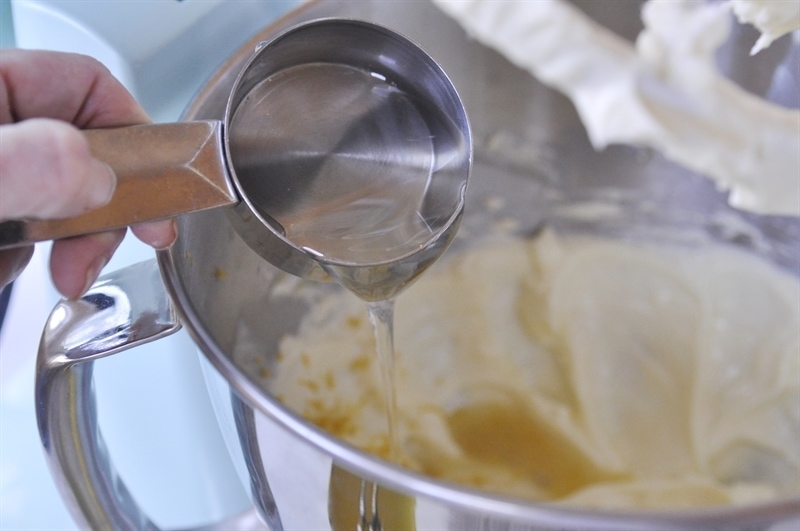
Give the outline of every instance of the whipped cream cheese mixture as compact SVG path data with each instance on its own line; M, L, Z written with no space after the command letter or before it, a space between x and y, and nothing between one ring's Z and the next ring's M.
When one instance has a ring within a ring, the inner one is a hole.
M595 239L562 238L547 230L533 241L504 239L465 250L438 264L396 301L396 375L402 464L425 474L513 496L605 508L669 508L756 502L800 494L800 284L797 279L750 255L720 245L691 249L649 246ZM389 454L383 400L373 336L363 303L348 293L330 296L312 309L296 335L283 339L279 361L269 376L269 389L284 403L331 433L381 456Z
M777 39L788 33L800 28L800 2L781 0L731 0L732 9L740 23L748 23L754 25L762 34L751 51L753 55L768 47Z
M800 2L777 0L734 0L730 2L707 2L695 0L651 0L645 3L641 14L645 27L634 45L591 20L577 8L562 0L513 1L433 0L446 13L454 18L476 39L573 100L596 150L616 142L653 147L669 158L713 179L721 190L730 190L729 201L733 206L760 213L800 216L800 110L784 108L748 93L722 75L716 68L714 53L729 36L734 12L742 23L753 23L763 34L753 51L761 50L778 37L800 27Z

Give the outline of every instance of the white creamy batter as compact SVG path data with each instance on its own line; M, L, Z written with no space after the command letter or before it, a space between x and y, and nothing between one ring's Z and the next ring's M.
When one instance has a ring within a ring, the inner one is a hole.
M692 249L640 246L615 241L560 238L547 231L533 241L509 240L490 242L447 258L398 298L396 312L396 377L403 464L423 473L514 496L594 507L668 508L744 503L800 495L800 282L755 257L722 246ZM377 454L387 455L386 426L373 336L363 303L347 293L316 304L296 335L282 340L280 360L269 377L269 388L289 406L336 435Z
M732 9L740 22L754 25L762 34L751 51L753 55L766 48L777 39L788 33L800 28L800 2L792 0L731 0Z
M754 23L764 34L754 50L762 49L779 36L800 26L800 2L779 0L736 0L732 3L691 0L651 0L644 5L642 16L645 27L634 46L588 18L578 9L562 0L513 1L433 0L446 13L454 18L477 40L494 49L547 84L567 95L574 102L596 150L616 142L654 147L669 158L713 179L721 190L730 190L730 203L738 208L769 214L800 215L800 110L783 108L744 91L717 71L713 54L729 35L733 10L742 22Z

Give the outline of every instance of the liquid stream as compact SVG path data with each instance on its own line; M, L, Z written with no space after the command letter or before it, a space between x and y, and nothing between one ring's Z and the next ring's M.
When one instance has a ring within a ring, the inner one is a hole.
M395 430L396 408L393 339L393 300L443 253L459 219L466 183L465 165L469 157L469 141L457 125L440 109L407 92L381 74L341 64L311 63L287 68L256 84L238 106L231 125L231 153L242 190L271 227L319 263L333 279L367 303L375 337L377 358L381 368L391 455L397 455L399 436Z
M394 315L395 299L390 299L381 301L367 303L368 312L375 336L377 358L380 369L387 421L387 437L389 442L388 455L390 460L397 461L400 454L401 437L398 429L400 425L397 421L397 399L395 371L394 334Z
M254 87L237 109L232 128L238 138L231 145L238 176L250 199L280 233L319 263L333 279L367 303L375 338L377 357L381 370L391 457L397 455L400 439L396 429L396 404L393 335L393 300L442 254L463 205L465 185L464 164L469 155L469 144L460 129L440 110L401 90L383 75L341 64L311 63L282 70Z

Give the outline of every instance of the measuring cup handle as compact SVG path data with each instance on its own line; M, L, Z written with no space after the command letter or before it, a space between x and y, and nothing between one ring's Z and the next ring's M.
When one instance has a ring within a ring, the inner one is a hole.
M14 220L0 223L0 248L13 247L32 243L124 227L143 222L172 217L184 213L236 203L238 199L227 176L222 136L222 125L219 120L142 125L83 131L93 156L109 165L117 175L117 187L108 205L71 218L56 220Z
M41 440L51 472L62 497L76 522L89 529L145 530L158 529L140 509L113 467L97 424L97 409L92 380L94 360L170 335L181 328L176 312L165 292L156 260L150 260L120 270L102 278L79 300L63 300L56 305L46 324L38 353L35 392L37 422ZM202 529L242 529L265 529L253 509L231 520Z

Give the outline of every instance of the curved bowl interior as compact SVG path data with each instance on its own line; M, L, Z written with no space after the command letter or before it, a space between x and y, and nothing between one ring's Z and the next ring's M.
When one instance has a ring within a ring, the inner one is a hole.
M426 2L322 2L306 5L265 30L223 66L196 97L186 113L185 119L222 118L229 92L240 69L259 42L301 21L331 16L359 18L385 25L414 40L443 66L465 102L473 131L475 160L462 227L451 250L468 245L489 231L497 215L484 206L499 193L504 199L504 215L513 218L520 234L533 234L545 224L559 231L598 233L609 236L693 244L685 235L701 232L709 238L759 254L796 276L800 276L797 249L800 224L797 219L755 216L728 208L724 196L706 179L673 164L649 150L616 145L597 153L592 147L572 105L565 97L547 88L496 53L469 39L458 25ZM655 528L716 522L761 525L774 517L800 514L800 500L787 500L763 506L663 514L596 513L525 503L437 482L388 464L329 436L282 406L247 364L247 353L236 352L244 329L258 336L247 341L260 345L259 355L267 366L275 361L281 337L294 332L311 304L325 294L342 289L334 285L295 280L263 260L241 240L221 210L190 215L179 220L180 237L171 252L159 254L166 280L192 334L211 362L252 407L342 467L408 495L419 496L493 518L588 528L590 522L604 522L607 528L643 528L643 521ZM621 34L632 38L640 30L639 11L622 2L610 2L593 14ZM581 215L581 204L608 204L611 214L600 217ZM592 1L580 5L592 11Z

